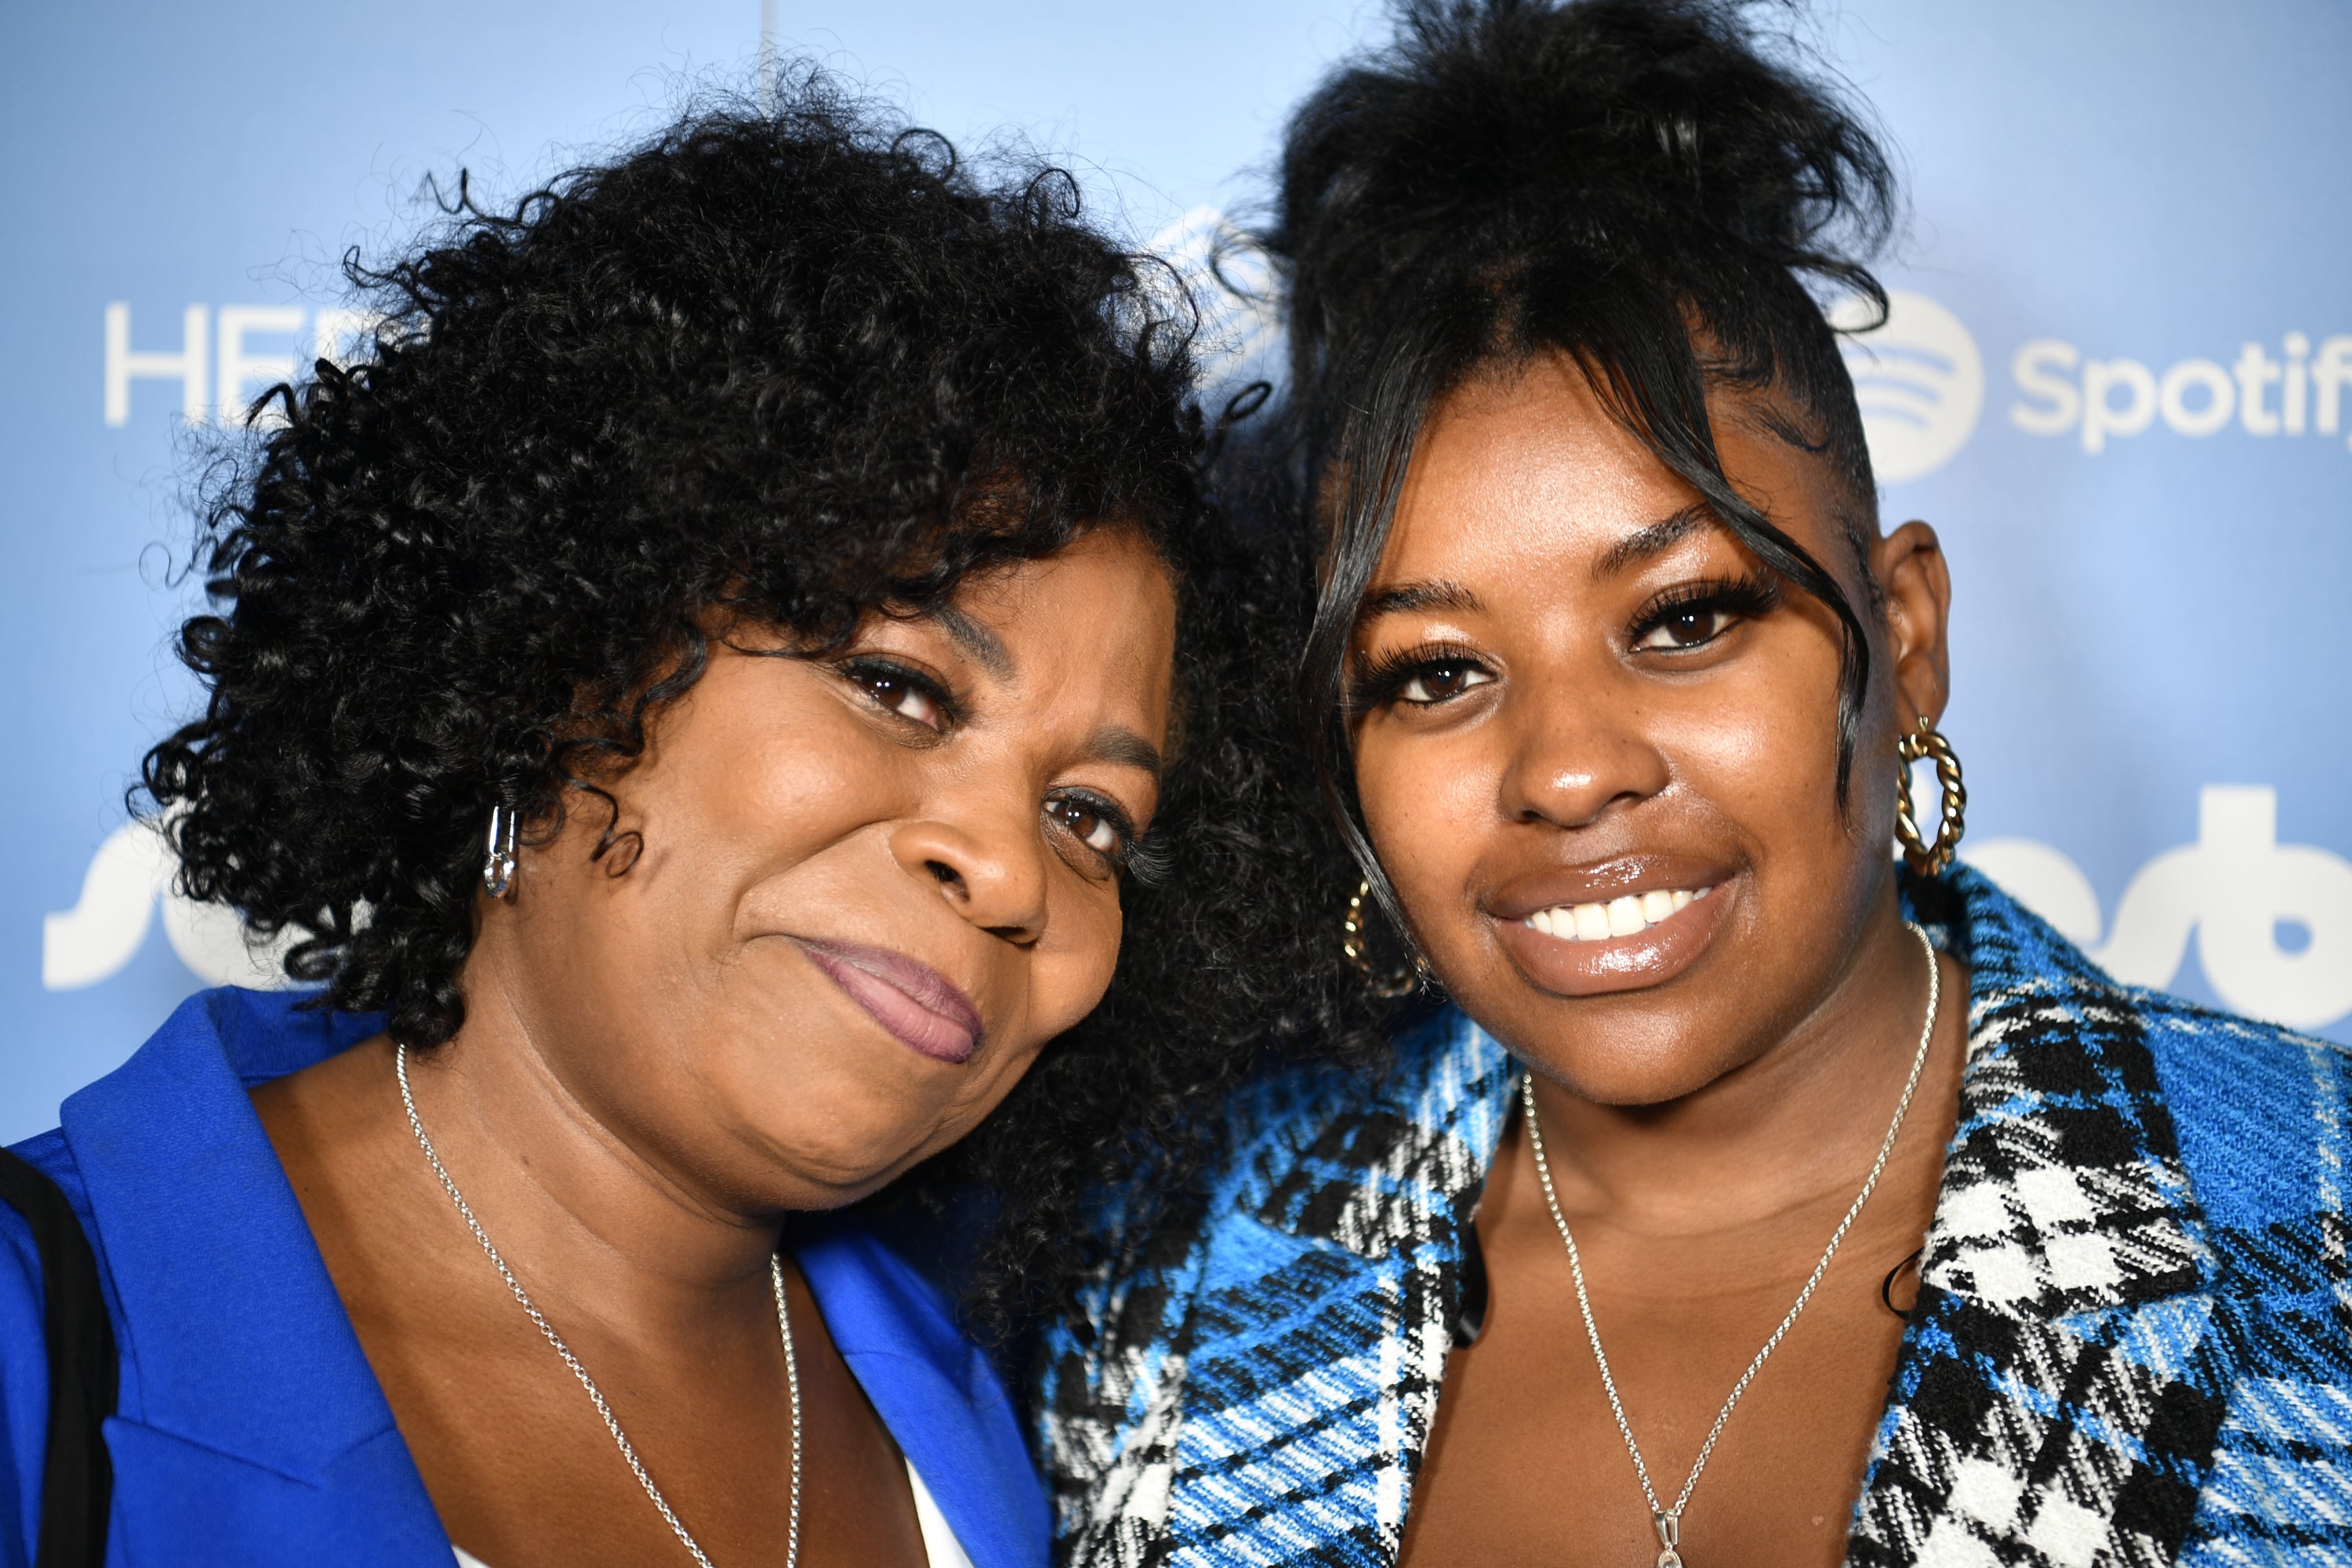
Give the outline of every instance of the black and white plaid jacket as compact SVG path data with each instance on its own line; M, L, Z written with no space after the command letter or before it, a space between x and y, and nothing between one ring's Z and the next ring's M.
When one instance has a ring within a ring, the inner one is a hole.
M2352 1289L2346 1211L2352 1070L2342 1047L2116 984L2034 917L1966 869L1908 888L1916 913L1970 968L1969 1061L1914 1311L1851 1531L1855 1568L2094 1568L2126 1564L2352 1564ZM1257 1083L1233 1104L1228 1152L1200 1195L1147 1233L1114 1233L1122 1260L1082 1293L1082 1317L1050 1332L1036 1394L1063 1561L1087 1566L1393 1563L1446 1363L1464 1276L1462 1242L1515 1092L1514 1065L1486 1034L1450 1008L1399 1043L1396 1068L1377 1083L1331 1067L1294 1069Z

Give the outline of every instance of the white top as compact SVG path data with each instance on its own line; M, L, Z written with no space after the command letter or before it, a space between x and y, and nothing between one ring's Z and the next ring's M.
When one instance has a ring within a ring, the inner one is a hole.
M973 1568L969 1558L910 1460L907 1467L929 1568Z
M911 1462L908 1462L907 1468L929 1568L973 1568L968 1556ZM487 1564L460 1548L454 1548L457 1568L489 1568Z

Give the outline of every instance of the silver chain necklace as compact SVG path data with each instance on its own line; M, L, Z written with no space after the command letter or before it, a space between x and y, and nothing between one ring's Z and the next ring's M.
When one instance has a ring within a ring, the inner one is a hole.
M638 1483L671 1531L701 1568L714 1568L710 1559L688 1531L653 1480L593 1379L537 1307L501 1257L439 1158L422 1124L410 1088L404 1043L394 1042L396 1075L410 1127L425 1158L475 1237L539 1332L555 1351L587 1394ZM792 1457L790 1511L786 1568L796 1568L802 1498L802 1413L794 1343L779 1253L771 1257L771 1278L785 1361L792 1414Z
M1522 1094L1532 1150L1548 1207L1568 1251L1582 1320L1618 1428L1632 1458L1662 1547L1654 1568L1683 1568L1678 1548L1682 1514L1738 1400L1811 1300L1842 1243L1872 1194L1887 1164L1925 1066L1939 1005L1940 979L1935 949L1920 925L1906 921L1927 957L1929 978L1928 999L1915 1057L1894 1116L1868 1175L1790 1310L1743 1373L1724 1403L1672 1507L1661 1504L1624 1411L1594 1320L1577 1244L1559 1205L1541 1132L1531 1072L1522 1070Z

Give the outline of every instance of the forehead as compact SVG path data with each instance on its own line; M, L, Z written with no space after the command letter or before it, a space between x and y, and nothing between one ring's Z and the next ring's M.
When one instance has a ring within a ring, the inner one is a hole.
M1374 584L1459 574L1473 568L1553 576L1570 562L1598 568L1634 533L1705 505L1698 490L1668 467L1606 408L1581 369L1565 354L1546 354L1473 380L1433 404L1417 442ZM1734 489L1821 560L1831 561L1843 529L1833 465L1774 431L1789 426L1754 395L1719 390L1709 396L1709 413L1723 468Z
M1142 534L1133 528L1103 524L1052 555L1009 564L968 577L934 618L971 661L1011 686L1134 685L1144 700L1164 703L1172 675L1176 607L1172 573Z

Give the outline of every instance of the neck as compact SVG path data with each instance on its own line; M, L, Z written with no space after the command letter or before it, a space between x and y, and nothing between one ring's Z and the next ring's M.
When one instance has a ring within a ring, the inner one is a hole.
M467 1020L455 1037L430 1051L407 1053L407 1072L417 1116L443 1164L491 1239L535 1297L561 1298L574 1319L583 1312L614 1326L690 1325L770 1312L769 1260L779 1244L782 1214L728 1199L559 1070L562 1056L523 1001L528 989L512 983L509 951L488 933L467 966ZM451 1240L473 1247L402 1115L395 1085L384 1111L415 1173L449 1214Z
M1663 1104L1632 1107L1597 1104L1538 1076L1534 1091L1554 1173L1566 1208L1603 1215L1630 1228L1669 1235L1717 1231L1811 1212L1826 1201L1848 1202L1886 1134L1916 1058L1928 1001L1930 974L1922 945L1903 923L1891 889L1824 1001L1764 1050L1689 1094ZM1939 1155L1951 1119L1965 1043L1966 996L1957 966L1943 960L1938 1008L1927 1057L1897 1152Z

